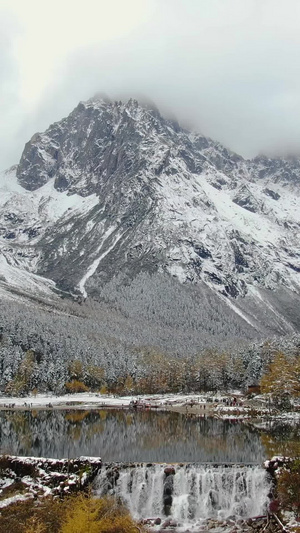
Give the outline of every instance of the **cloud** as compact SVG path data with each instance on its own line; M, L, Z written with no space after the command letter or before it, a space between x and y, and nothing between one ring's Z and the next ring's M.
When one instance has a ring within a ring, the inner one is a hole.
M18 74L18 69L13 57L13 40L18 30L18 25L16 20L7 13L0 17L0 112L1 117L0 128L0 134L1 150L3 163L11 162L15 156L16 150L15 144L16 140L15 138L22 112L18 92L18 85L19 81ZM18 147L21 149L21 145Z
M23 52L19 57L21 77L20 88L16 76L10 73L10 80L22 102L18 130L25 142L37 130L43 130L52 122L69 113L79 100L87 99L99 90L114 98L142 95L154 101L162 112L175 115L183 123L222 142L245 157L250 157L264 151L281 152L299 151L300 123L300 69L298 62L300 47L300 3L296 0L243 0L129 0L125 2L116 0L107 6L107 2L86 0L84 8L71 10L72 3L62 2L63 9L56 10L57 1L53 0L44 21L40 7L35 13L35 25L31 20L33 5L38 3L28 0L26 14L19 15L27 30L27 41L20 40L19 48L26 41ZM19 145L14 150L16 161L20 154L16 152ZM32 32L28 38L29 28Z

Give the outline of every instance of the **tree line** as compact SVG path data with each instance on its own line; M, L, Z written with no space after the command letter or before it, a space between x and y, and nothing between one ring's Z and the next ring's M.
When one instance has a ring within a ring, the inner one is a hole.
M10 394L26 394L33 391L74 392L82 390L107 391L124 394L201 391L210 390L246 389L250 385L259 383L277 353L282 352L295 369L294 358L300 355L300 336L278 337L268 341L237 339L238 328L231 339L221 335L222 329L227 327L227 322L220 315L218 325L212 325L215 335L207 337L208 323L204 321L207 305L201 310L200 301L192 307L189 315L187 300L183 299L182 316L177 318L173 325L171 319L180 303L175 297L175 290L171 280L169 293L174 301L165 300L156 290L157 305L153 307L150 298L148 306L140 305L140 319L138 315L137 294L142 298L143 286L148 290L154 281L147 277L136 279L136 285L125 289L120 288L121 296L114 302L118 288L111 292L110 301L104 302L108 295L103 293L103 302L90 301L81 305L72 301L58 301L55 307L30 305L19 302L6 300L0 301L0 391ZM218 310L214 308L210 317L212 321ZM162 291L166 281L157 287ZM203 319L202 329L196 324ZM286 367L287 363L280 363L279 368ZM132 306L126 304L133 298ZM152 314L156 308L158 314Z

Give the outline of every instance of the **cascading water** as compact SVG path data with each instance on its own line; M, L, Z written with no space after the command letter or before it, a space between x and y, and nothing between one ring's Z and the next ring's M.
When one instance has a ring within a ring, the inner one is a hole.
M103 468L97 479L97 487L96 491L98 495L115 494L125 503L134 518L139 519L158 517L164 518L168 516L178 522L194 524L210 518L221 520L229 518L247 518L265 514L271 485L270 477L261 466L247 466L231 465L233 466L190 464L182 465L167 465L157 464L153 465L119 466Z

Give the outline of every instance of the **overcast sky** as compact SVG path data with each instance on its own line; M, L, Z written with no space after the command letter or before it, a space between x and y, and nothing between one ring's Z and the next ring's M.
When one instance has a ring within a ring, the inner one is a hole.
M65 0L0 0L0 110L1 114L0 135L0 169L18 162L25 143L37 131L44 131L49 124L64 117L82 100L86 100L97 92L104 92L113 99L142 95L153 100L163 113L175 116L181 123L224 143L228 147L246 157L251 157L261 152L300 152L300 0L87 0L80 2Z

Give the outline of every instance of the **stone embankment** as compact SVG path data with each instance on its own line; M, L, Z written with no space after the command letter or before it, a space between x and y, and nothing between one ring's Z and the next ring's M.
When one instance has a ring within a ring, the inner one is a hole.
M85 489L94 479L101 468L102 463L100 458L84 457L73 459L54 459L30 457L20 457L4 455L0 457L0 508L5 506L14 501L40 497L50 495L63 495Z

